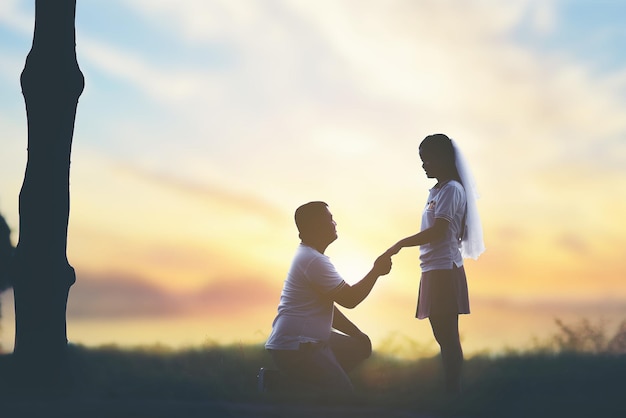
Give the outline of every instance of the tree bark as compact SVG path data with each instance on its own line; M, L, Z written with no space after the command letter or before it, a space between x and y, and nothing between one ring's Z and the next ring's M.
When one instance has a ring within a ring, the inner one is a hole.
M9 276L9 269L14 249L12 245L10 235L11 231L3 216L0 213L0 295L8 288L10 287ZM0 355L4 349L0 344ZM0 302L0 321L1 319L1 309L2 307ZM2 332L2 327L0 322L0 335Z
M28 156L24 180L19 199L19 239L14 258L14 287L16 329L14 355L15 367L15 384L30 391L52 391L63 387L68 374L67 369L66 305L70 287L75 281L75 273L66 256L68 222L69 218L69 180L71 147L78 99L84 87L84 79L76 60L75 41L75 16L76 0L36 0L35 23L33 43L21 75L21 85L26 107L28 130Z
M9 267L11 262L14 249L12 245L10 235L11 231L4 217L0 213L0 294L5 290L10 287L9 276Z

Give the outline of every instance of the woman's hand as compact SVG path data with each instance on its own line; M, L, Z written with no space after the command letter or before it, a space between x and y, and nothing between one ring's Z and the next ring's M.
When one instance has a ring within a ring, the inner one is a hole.
M383 255L391 257L392 256L397 254L402 248L402 246L398 243L396 243L386 251Z

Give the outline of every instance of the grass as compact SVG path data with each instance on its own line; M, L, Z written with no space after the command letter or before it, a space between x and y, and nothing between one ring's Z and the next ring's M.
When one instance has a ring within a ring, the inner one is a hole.
M437 417L496 417L500 418L535 417L626 417L626 350L616 344L626 327L620 327L615 337L606 338L604 333L583 333L594 326L584 321L574 326L561 324L561 332L550 342L523 352L510 352L496 356L485 354L467 358L464 370L465 392L459 399L447 399L443 394L439 359L435 356L409 361L376 354L351 375L359 395L355 399L339 402L343 405L407 412ZM70 356L74 379L73 399L95 399L108 402L144 401L199 402L222 402L244 404L276 404L315 403L314 399L296 399L258 393L256 389L256 375L260 366L271 366L271 359L261 345L242 346L209 346L175 351L159 346L132 349L123 349L112 346L93 348L70 346ZM588 338L595 338L598 344L589 344Z

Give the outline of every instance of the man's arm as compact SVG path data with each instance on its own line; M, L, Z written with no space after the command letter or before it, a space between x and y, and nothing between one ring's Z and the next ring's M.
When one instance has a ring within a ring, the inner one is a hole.
M388 274L391 269L391 257L384 254L377 258L370 272L360 281L353 285L346 284L334 295L334 301L340 305L347 308L354 308L368 296L377 280L380 276Z

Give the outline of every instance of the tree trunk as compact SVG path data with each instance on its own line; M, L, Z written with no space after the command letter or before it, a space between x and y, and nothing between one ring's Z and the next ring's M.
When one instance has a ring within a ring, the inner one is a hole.
M69 290L75 279L74 269L69 265L66 254L69 213L69 180L71 147L78 99L84 87L84 79L77 62L75 48L75 14L76 0L36 0L35 23L33 43L21 75L22 92L25 100L28 126L28 156L24 180L19 199L19 239L14 258L14 284L16 332L14 353L16 386L25 390L46 393L63 387L67 376L67 357L66 308Z
M0 296L6 289L10 287L9 278L9 266L12 258L13 248L10 237L11 231L3 216L0 213ZM0 344L0 355L3 351L3 347ZM1 309L2 307L0 302L0 319L1 321ZM2 332L2 327L0 322L0 336Z

